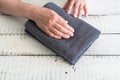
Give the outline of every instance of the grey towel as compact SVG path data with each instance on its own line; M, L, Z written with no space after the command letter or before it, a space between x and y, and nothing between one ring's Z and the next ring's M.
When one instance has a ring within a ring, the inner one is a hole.
M73 27L75 31L73 37L69 39L60 39L62 40L55 39L47 35L37 27L35 23L31 20L28 20L25 25L26 29L26 31L36 38L37 39L42 43L45 45L57 54L64 58L66 60L71 64L75 64L83 54L90 46L99 36L100 35L100 31L94 28L94 27L87 23L82 20L75 18L70 15L67 14L64 10L53 3L49 2L51 3L49 3L45 5L44 6L44 7L54 10L56 12L66 20L67 20L69 25Z

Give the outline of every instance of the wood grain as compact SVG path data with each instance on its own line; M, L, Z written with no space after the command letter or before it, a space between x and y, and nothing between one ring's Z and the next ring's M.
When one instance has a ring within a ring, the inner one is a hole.
M18 56L23 55L47 55L45 56L50 55L55 55L54 53L42 44L37 40L35 39L31 36L26 35L22 34L24 35L6 35L0 36L0 54L3 55L20 55ZM120 38L120 35L101 35L97 41L95 41L95 42L89 49L85 54L86 55L120 55L120 46L119 42Z
M64 60L59 57L49 57L51 56L43 57L33 57L23 56L11 57L13 56L6 57L2 57L1 55L0 60L0 65L1 63L0 70L0 80L67 80L65 79L74 80L109 80L119 80L120 78L119 74L120 68L120 57L99 57L87 56L83 56L75 66L67 64Z
M80 18L84 20L102 31L102 35L100 37L88 50L81 58L77 63L76 65L69 65L67 62L57 55L40 43L35 39L28 35L24 32L24 25L26 21L26 19L0 14L0 80L120 80L120 75L119 77L120 71L120 4L120 0L87 0L88 10L89 16L86 18L82 17ZM53 2L57 4L62 7L64 7L63 6L67 0L37 0L21 0L21 1L37 5L42 6L48 2Z
M81 19L87 22L100 30L101 30L102 33L120 33L120 26L119 28L120 22L119 23L120 18L120 15L117 15L113 16L89 16L86 18L82 17ZM24 27L26 20L27 19L23 19L17 18L12 16L0 15L0 23L1 21L0 25L1 29L0 27L0 34L22 34L26 33L24 31L25 27Z

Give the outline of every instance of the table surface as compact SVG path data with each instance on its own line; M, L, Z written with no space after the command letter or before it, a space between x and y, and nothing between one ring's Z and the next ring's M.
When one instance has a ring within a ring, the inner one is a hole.
M0 80L120 80L120 75L119 77L120 71L120 0L88 0L87 3L88 5L89 15L87 18L81 17L81 19L82 19L99 29L102 33L100 37L95 42L81 58L77 63L76 65L71 65L69 64L50 50L36 40L26 34L24 30L24 25L26 21L26 19L24 19L7 15L1 14L0 15ZM50 2L47 0L21 0L24 2L43 6L45 3ZM49 0L57 4L62 7L65 4L66 0Z

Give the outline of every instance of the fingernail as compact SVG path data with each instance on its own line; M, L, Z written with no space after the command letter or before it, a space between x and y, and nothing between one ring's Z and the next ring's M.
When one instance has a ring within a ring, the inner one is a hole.
M76 17L78 16L74 15L75 18L78 18Z
M73 32L71 35L72 36L74 36Z
M70 38L70 36L66 35L65 36L66 39Z
M72 29L71 29L73 33L74 31L73 27Z
M64 21L67 23L68 23L68 21Z
M61 37L57 37L57 39L61 39Z
M61 37L58 38L61 39Z
M69 32L68 36L69 34L69 36L73 36L73 32Z

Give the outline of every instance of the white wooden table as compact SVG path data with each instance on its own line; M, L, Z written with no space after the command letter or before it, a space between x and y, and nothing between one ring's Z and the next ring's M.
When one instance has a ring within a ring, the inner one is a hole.
M66 62L60 57L58 56L36 40L29 36L24 32L24 24L26 20L24 19L18 18L11 16L0 14L0 80L120 80L120 0L88 0L87 3L88 1L89 16L86 18L81 18L102 31L102 35L100 37L89 49L81 58L77 63L76 65L70 65ZM49 0L25 0L21 0L24 2L30 3L32 4L41 5L41 6L50 1ZM57 4L62 7L64 4L66 0L50 0L52 2L53 2Z

